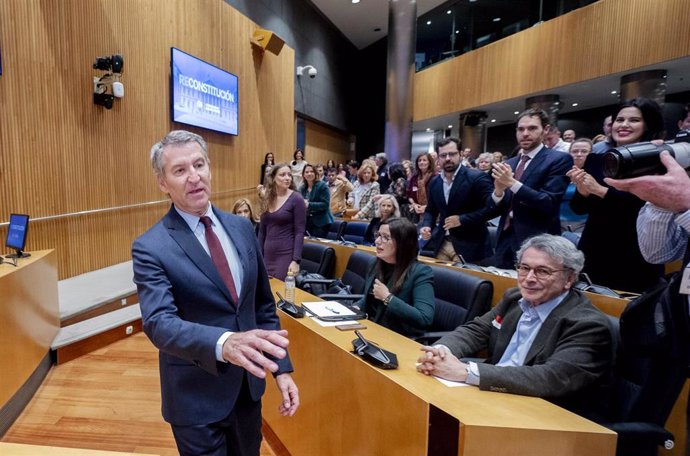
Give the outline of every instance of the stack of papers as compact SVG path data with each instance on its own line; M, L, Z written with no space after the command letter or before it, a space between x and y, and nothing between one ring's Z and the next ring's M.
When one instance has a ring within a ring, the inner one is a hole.
M318 319L321 317L341 317L355 314L354 312L336 301L320 301L318 302L303 302L302 305L305 309L307 316L320 325L326 327L351 324L356 324L357 322L353 320L349 321L325 321Z
M306 308L309 313L316 317L342 317L355 314L354 312L340 303L335 301L320 301L318 302L303 302L302 306Z

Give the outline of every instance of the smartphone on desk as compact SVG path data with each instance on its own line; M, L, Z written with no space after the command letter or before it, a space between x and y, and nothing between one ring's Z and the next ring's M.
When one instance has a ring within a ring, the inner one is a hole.
M335 326L338 330L343 331L355 330L366 329L366 326L360 323L355 323L357 324L347 324L337 325Z

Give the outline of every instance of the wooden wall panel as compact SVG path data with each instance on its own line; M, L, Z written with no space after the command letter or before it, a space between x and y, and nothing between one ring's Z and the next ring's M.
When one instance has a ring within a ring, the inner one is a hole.
M213 202L228 210L238 196L252 197L265 151L273 150L279 159L288 160L294 149L294 51L285 45L279 56L254 50L249 38L257 26L222 0L59 0L0 0L0 45L3 68L0 87L0 224L7 222L10 212L29 213L32 219L27 250L57 249L60 279L129 259L131 241L155 222L168 209L168 202L155 183L148 160L149 148L170 129L185 128L201 134L208 141L213 174ZM170 46L177 47L239 76L239 136L228 136L171 122L169 102ZM92 77L103 73L92 69L95 57L121 53L125 60L123 76L125 95L110 111L92 103ZM0 236L4 237L6 226L0 226Z
M633 70L645 66L690 55L690 17L687 0L602 0L479 49L417 73L414 82L414 120L419 121L458 111L464 111L495 102L529 95L542 91L611 74Z
M311 121L305 119L304 123L306 132L306 145L305 149L306 159L309 163L316 164L326 164L329 159L333 159L336 164L341 163L345 163L349 160L354 158L354 153L350 151L350 139L349 135L334 129L315 122Z

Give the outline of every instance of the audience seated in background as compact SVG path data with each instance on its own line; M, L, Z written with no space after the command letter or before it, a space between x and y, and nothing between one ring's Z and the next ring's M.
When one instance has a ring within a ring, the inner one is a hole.
M616 290L637 292L641 293L655 284L663 273L663 266L651 264L645 261L638 247L636 227L637 215L644 202L633 194L610 188L604 181L604 155L591 153L587 158L584 169L574 168L567 173L571 180L576 185L577 191L571 202L571 207L575 213L589 215L578 246L584 252L586 259L584 270L593 282ZM654 101L644 98L637 98L623 103L614 109L613 122L611 133L614 147L648 141L659 138L663 135L664 125L661 109Z
M526 240L518 252L518 287L508 290L499 304L491 310L440 339L434 347L422 347L424 353L419 359L418 371L450 380L477 385L483 390L542 397L579 412L594 404L600 386L612 362L612 338L606 317L580 292L571 288L584 264L584 255L567 240L559 236L544 234ZM486 349L490 355L486 362L463 362L460 358L474 356Z
M305 202L307 212L306 229L310 235L322 238L325 238L333 221L333 217L330 210L330 192L326 183L316 178L316 174L315 167L310 164L306 164L303 169L302 177L303 183L299 190Z
M557 126L551 125L547 131L544 137L544 145L550 149L562 152L568 152L569 150L570 144L562 140L560 131Z
M259 221L258 217L255 213L249 200L245 198L242 198L237 200L234 204L232 209L232 213L239 216L247 218L252 224L256 233L258 234L258 229Z
M579 235L570 235L566 233L580 233L584 227L587 218L587 214L577 214L570 208L570 203L576 192L576 188L575 184L571 182L568 186L562 200L560 212L561 227L565 236L577 245L579 241ZM579 138L571 144L570 154L573 159L574 167L583 169L586 160L592 149L592 142L586 138Z
M355 304L367 313L370 320L408 337L421 335L433 322L435 304L433 285L433 273L430 267L417 261L418 250L416 226L405 218L391 218L381 223L375 243L377 259L367 277L365 284L365 297Z
M380 194L380 187L377 181L376 169L372 166L370 162L365 161L359 169L358 180L354 185L354 187L348 199L348 205L359 211L351 218L358 220L368 220L374 217L374 205L368 205L369 201L376 195ZM361 210L366 207L365 211Z
M346 198L348 193L352 191L354 187L349 180L339 175L336 168L329 168L327 171L327 181L330 192L330 210L333 215L340 218L347 207Z
M415 171L408 182L407 195L410 206L411 220L415 223L419 222L422 218L428 201L428 187L431 180L436 174L435 162L431 154L426 152L417 156L415 163Z
M477 168L479 170L486 173L491 173L492 165L494 161L494 154L489 152L484 152L478 156L476 160Z
M373 245L381 223L391 218L397 218L401 216L399 207L396 198L392 195L386 194L380 196L374 218L370 222L364 235L363 243L366 245Z

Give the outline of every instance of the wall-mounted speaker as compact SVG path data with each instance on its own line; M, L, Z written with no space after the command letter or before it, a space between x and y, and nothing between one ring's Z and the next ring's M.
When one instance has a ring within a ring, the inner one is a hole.
M252 44L263 50L267 50L275 55L279 55L284 44L284 40L274 33L268 30L262 29L258 29L253 32L253 35L251 41Z

